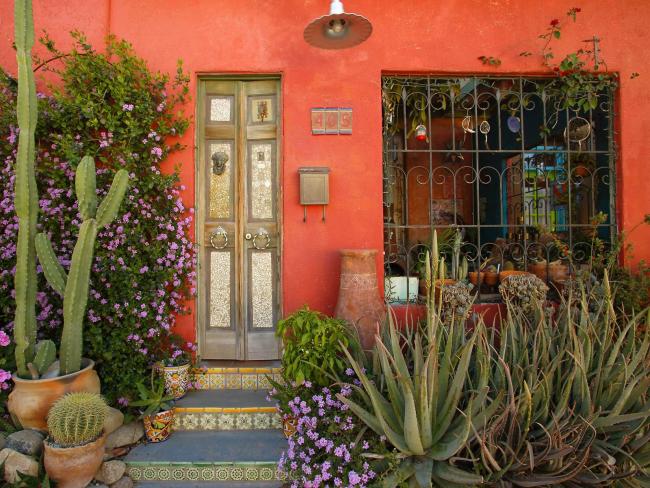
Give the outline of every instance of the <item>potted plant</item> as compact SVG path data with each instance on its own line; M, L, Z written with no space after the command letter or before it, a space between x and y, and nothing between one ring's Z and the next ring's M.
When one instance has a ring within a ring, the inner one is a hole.
M103 432L103 428L108 408L107 404L99 394L83 392L67 394L55 402L48 415L48 424L49 436L44 443L44 461L45 469L50 479L56 481L59 488L83 488L91 481L102 463L104 455L105 436Z
M172 335L171 342L163 355L163 358L158 366L164 381L165 393L170 396L175 400L182 398L186 394L190 381L190 370L192 362L192 353L197 347L190 342L183 345L180 337Z
M531 274L527 273L518 275L511 275L504 280L499 287L499 291L505 301L513 304L517 306L526 314L532 313L538 307L546 301L546 296L549 289L545 283L537 277Z
M157 381L152 370L151 384L151 388L147 388L141 383L136 384L139 393L140 399L129 403L133 407L141 407L141 417L143 421L146 436L149 442L156 443L164 441L170 436L174 419L173 400L173 396L165 394L165 390L164 381Z
M595 162L594 158L591 154L587 153L579 153L573 157L571 162L572 164L572 171L573 175L578 177L583 178L587 176L592 173L595 167Z
M82 221L73 253L69 273L65 272L54 252L47 234L36 234L38 211L38 199L34 166L34 132L36 124L36 96L31 65L31 47L33 43L33 25L31 0L16 3L15 16L15 40L18 63L18 103L17 110L20 132L16 167L15 208L19 221L15 281L16 312L14 325L15 354L17 371L13 378L15 386L9 397L8 408L24 428L47 430L46 416L53 403L65 393L83 391L99 393L100 383L91 360L82 358L83 330L95 241L98 231L114 220L128 186L128 174L124 169L117 172L107 196L98 207L95 186L95 166L92 157L85 156L78 165L75 177L75 188ZM50 285L63 296L64 323L58 361L55 344L51 341L37 342L35 309L37 276L36 254Z

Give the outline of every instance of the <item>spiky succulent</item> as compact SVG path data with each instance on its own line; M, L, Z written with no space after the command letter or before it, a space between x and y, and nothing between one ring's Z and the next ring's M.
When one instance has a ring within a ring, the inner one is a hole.
M548 286L540 279L536 276L531 274L524 274L522 275L512 275L505 279L500 286L499 290L504 300L508 301L516 305L525 313L529 313L535 310L545 301L548 290Z
M83 392L66 394L54 404L49 412L47 421L50 438L58 445L63 447L76 446L90 442L98 438L102 432L108 408L106 402L99 394Z
M441 318L444 323L448 324L453 321L457 321L457 323L464 323L468 317L473 300L470 291L472 286L462 282L458 282L441 288Z

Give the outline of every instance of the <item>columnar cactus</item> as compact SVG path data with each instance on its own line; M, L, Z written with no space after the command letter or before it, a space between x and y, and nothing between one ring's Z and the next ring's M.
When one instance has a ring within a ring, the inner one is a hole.
M62 375L74 373L81 369L81 362L83 338L83 326L88 296L90 276L97 233L99 229L111 223L115 218L128 186L128 173L124 170L119 170L116 174L107 195L97 208L95 165L93 158L86 155L78 165L75 177L75 186L79 210L83 221L80 226L78 238L73 251L71 265L67 275L54 252L47 234L39 233L36 237L36 250L46 278L52 287L63 296L64 325L60 349L60 371Z
M52 407L49 412L47 421L50 438L58 445L64 447L81 445L93 441L101 435L108 408L104 399L96 393L79 392L68 394L59 399Z
M36 318L35 309L37 278L34 242L38 216L38 198L34 166L35 152L35 129L37 121L37 105L35 85L31 64L31 51L34 40L34 32L31 0L16 0L14 12L15 24L15 40L18 74L17 118L20 131L17 157L16 161L15 196L14 204L19 223L16 257L16 269L14 278L16 307L14 327L15 352L18 376L28 377L29 372L28 364L33 361L35 354L36 332Z

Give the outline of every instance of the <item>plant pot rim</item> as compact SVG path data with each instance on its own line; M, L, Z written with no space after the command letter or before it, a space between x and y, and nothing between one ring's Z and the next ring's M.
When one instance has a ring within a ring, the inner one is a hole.
M171 412L172 412L173 415L175 409L173 407L167 410L163 410L153 414L149 415L142 415L142 412L141 414L143 418L145 417L154 418L152 417L157 417L158 415L162 415Z
M41 384L49 382L58 381L73 377L80 374L85 371L94 369L95 363L92 359L86 358L82 358L81 364L83 368L76 372L65 375L54 377L55 378L36 379L20 378L15 372L12 376L13 383L36 384Z
M165 369L173 369L188 368L192 365L191 364L190 362L175 366L167 366L163 364L165 363L158 363L159 366Z
M94 440L80 445L64 447L59 447L50 442L49 435L43 440L44 444L47 448L58 451L66 451L90 447L90 446L95 447L96 444L101 442L102 443L104 442L107 436L103 429L101 435Z

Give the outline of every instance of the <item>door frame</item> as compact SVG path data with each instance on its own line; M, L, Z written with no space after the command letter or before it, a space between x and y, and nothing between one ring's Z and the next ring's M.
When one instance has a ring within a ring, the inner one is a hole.
M278 80L279 88L277 95L277 109L279 113L277 120L276 159L276 178L277 184L276 207L276 217L278 229L278 249L280 256L277 266L277 278L278 320L283 316L284 305L283 294L284 245L284 221L283 217L284 203L283 192L284 170L283 158L284 150L284 115L283 92L284 80L281 73L247 74L221 73L198 73L196 79L196 86L194 132L194 218L196 254L196 285L195 334L197 345L197 360L201 360L204 354L204 336L207 318L207 297L206 282L203 273L209 271L202 268L206 260L206 248L204 226L205 211L204 204L206 196L205 187L201 180L204 162L201 157L201 149L204 145L203 136L203 124L205 124L205 81L249 81ZM282 348L280 340L278 348Z

